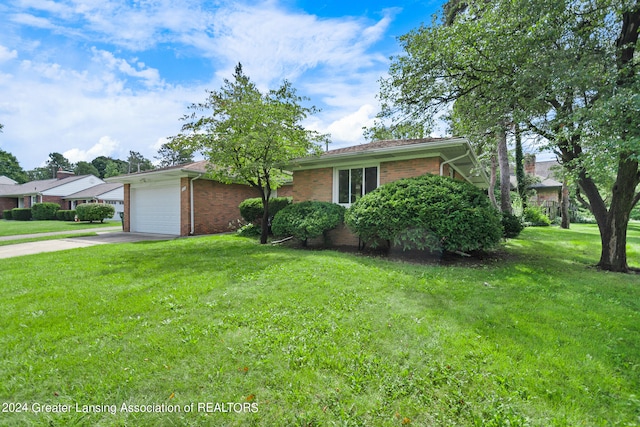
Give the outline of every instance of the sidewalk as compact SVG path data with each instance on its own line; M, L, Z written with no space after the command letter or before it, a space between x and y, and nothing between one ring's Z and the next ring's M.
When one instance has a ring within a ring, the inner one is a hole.
M15 235L9 236L4 236L0 237L0 241L5 241L26 239L47 236L65 235L74 234L80 234L93 232L97 233L104 232L108 232L121 231L123 227L119 226L115 226L113 227L102 227L73 230L63 231L57 232L53 232L30 234Z

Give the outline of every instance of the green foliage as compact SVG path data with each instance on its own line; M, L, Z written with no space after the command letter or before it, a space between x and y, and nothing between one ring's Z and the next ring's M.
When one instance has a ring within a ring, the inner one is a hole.
M172 142L168 142L161 146L158 151L158 156L154 156L158 160L160 160L159 167L163 168L193 162L194 152L193 148L182 147Z
M578 224L595 224L596 222L595 218L591 212L587 209L583 208L579 208L570 210L570 222Z
M20 221L30 221L32 218L32 212L30 208L14 208L11 212L11 216L13 220Z
M316 201L305 201L298 203L292 204L279 211L275 216L272 223L272 229L275 236L293 236L301 240L305 245L308 239L323 236L327 237L325 233L343 223L345 208L339 205L333 203Z
M44 202L42 203L36 203L31 207L32 211L32 218L35 220L56 220L56 212L60 209L60 205L56 203Z
M115 209L112 205L96 203L90 203L86 204L81 204L76 207L76 214L78 217L79 221L90 221L88 222L98 221L102 222L106 219L113 217L115 213Z
M549 218L539 207L535 206L531 206L524 209L523 216L523 220L527 225L536 226L548 226L552 224Z
M56 218L61 221L74 221L76 212L75 210L58 210L56 213Z
M261 228L258 226L252 223L248 224L246 224L240 227L236 232L239 235L245 237L255 237L260 236L261 232Z
M2 214L2 218L6 220L11 220L12 218L12 210L4 210Z
M81 161L76 164L74 169L74 173L79 176L86 175L93 175L99 178L100 174L98 169L91 163L85 161Z
M0 150L0 176L5 176L14 180L19 183L23 183L27 181L27 176L25 172L20 165L16 157L10 153L1 149Z
M630 214L630 219L638 221L640 221L640 204L636 204L636 205L632 210Z
M367 194L350 207L345 216L345 223L364 241L373 245L380 241L386 241L394 245L399 245L406 249L413 249L439 251L470 251L494 248L502 239L502 229L499 212L493 207L485 194L479 189L468 183L453 180L449 178L426 174L419 177L399 180L386 184Z
M524 228L521 218L516 215L505 212L502 213L502 218L503 236L506 238L513 238L517 237Z
M262 219L264 213L264 209L261 198L249 198L240 203L239 208L241 215L246 222L253 223L259 223ZM292 203L292 197L277 197L269 199L269 216L272 218L281 210Z

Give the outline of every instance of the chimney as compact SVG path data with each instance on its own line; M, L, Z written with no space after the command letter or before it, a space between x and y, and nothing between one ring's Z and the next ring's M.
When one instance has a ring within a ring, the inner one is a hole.
M56 174L56 179L60 180L66 178L70 177L75 175L76 174L72 171L63 171L62 168L59 168Z
M535 154L526 154L524 157L524 165L525 173L532 175L536 175L536 158Z

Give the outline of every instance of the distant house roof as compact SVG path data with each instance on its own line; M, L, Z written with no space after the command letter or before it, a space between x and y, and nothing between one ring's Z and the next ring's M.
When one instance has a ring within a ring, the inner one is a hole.
M1 177L0 175L0 185L14 185L18 183L14 180L6 176L2 175Z
M68 196L64 197L65 200L80 200L91 199L95 198L100 199L99 195L100 196L124 186L120 183L104 183L91 187Z
M287 165L287 169L294 171L299 170L341 166L362 162L390 161L429 157L440 157L447 163L451 163L458 172L474 184L483 187L488 187L488 178L482 169L478 168L479 164L474 152L466 138L451 137L453 138L429 138L398 140L385 140L331 150L316 156L311 156L297 159Z
M79 179L82 179L90 175L82 175L80 176L72 176L61 179L52 179L32 181L23 184L13 185L6 185L0 186L0 196L13 196L34 195L53 188L70 183Z

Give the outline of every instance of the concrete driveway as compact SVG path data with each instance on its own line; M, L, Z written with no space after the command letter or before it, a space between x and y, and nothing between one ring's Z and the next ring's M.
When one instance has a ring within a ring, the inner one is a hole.
M103 229L91 229L84 232L97 232L97 236L90 236L67 238L34 242L22 243L12 245L0 246L0 259L47 252L51 252L92 246L100 244L123 243L128 243L144 241L149 241L172 240L178 236L159 234L133 233L117 231L100 231ZM24 236L14 236L17 238L27 238ZM65 232L61 234L69 234Z

